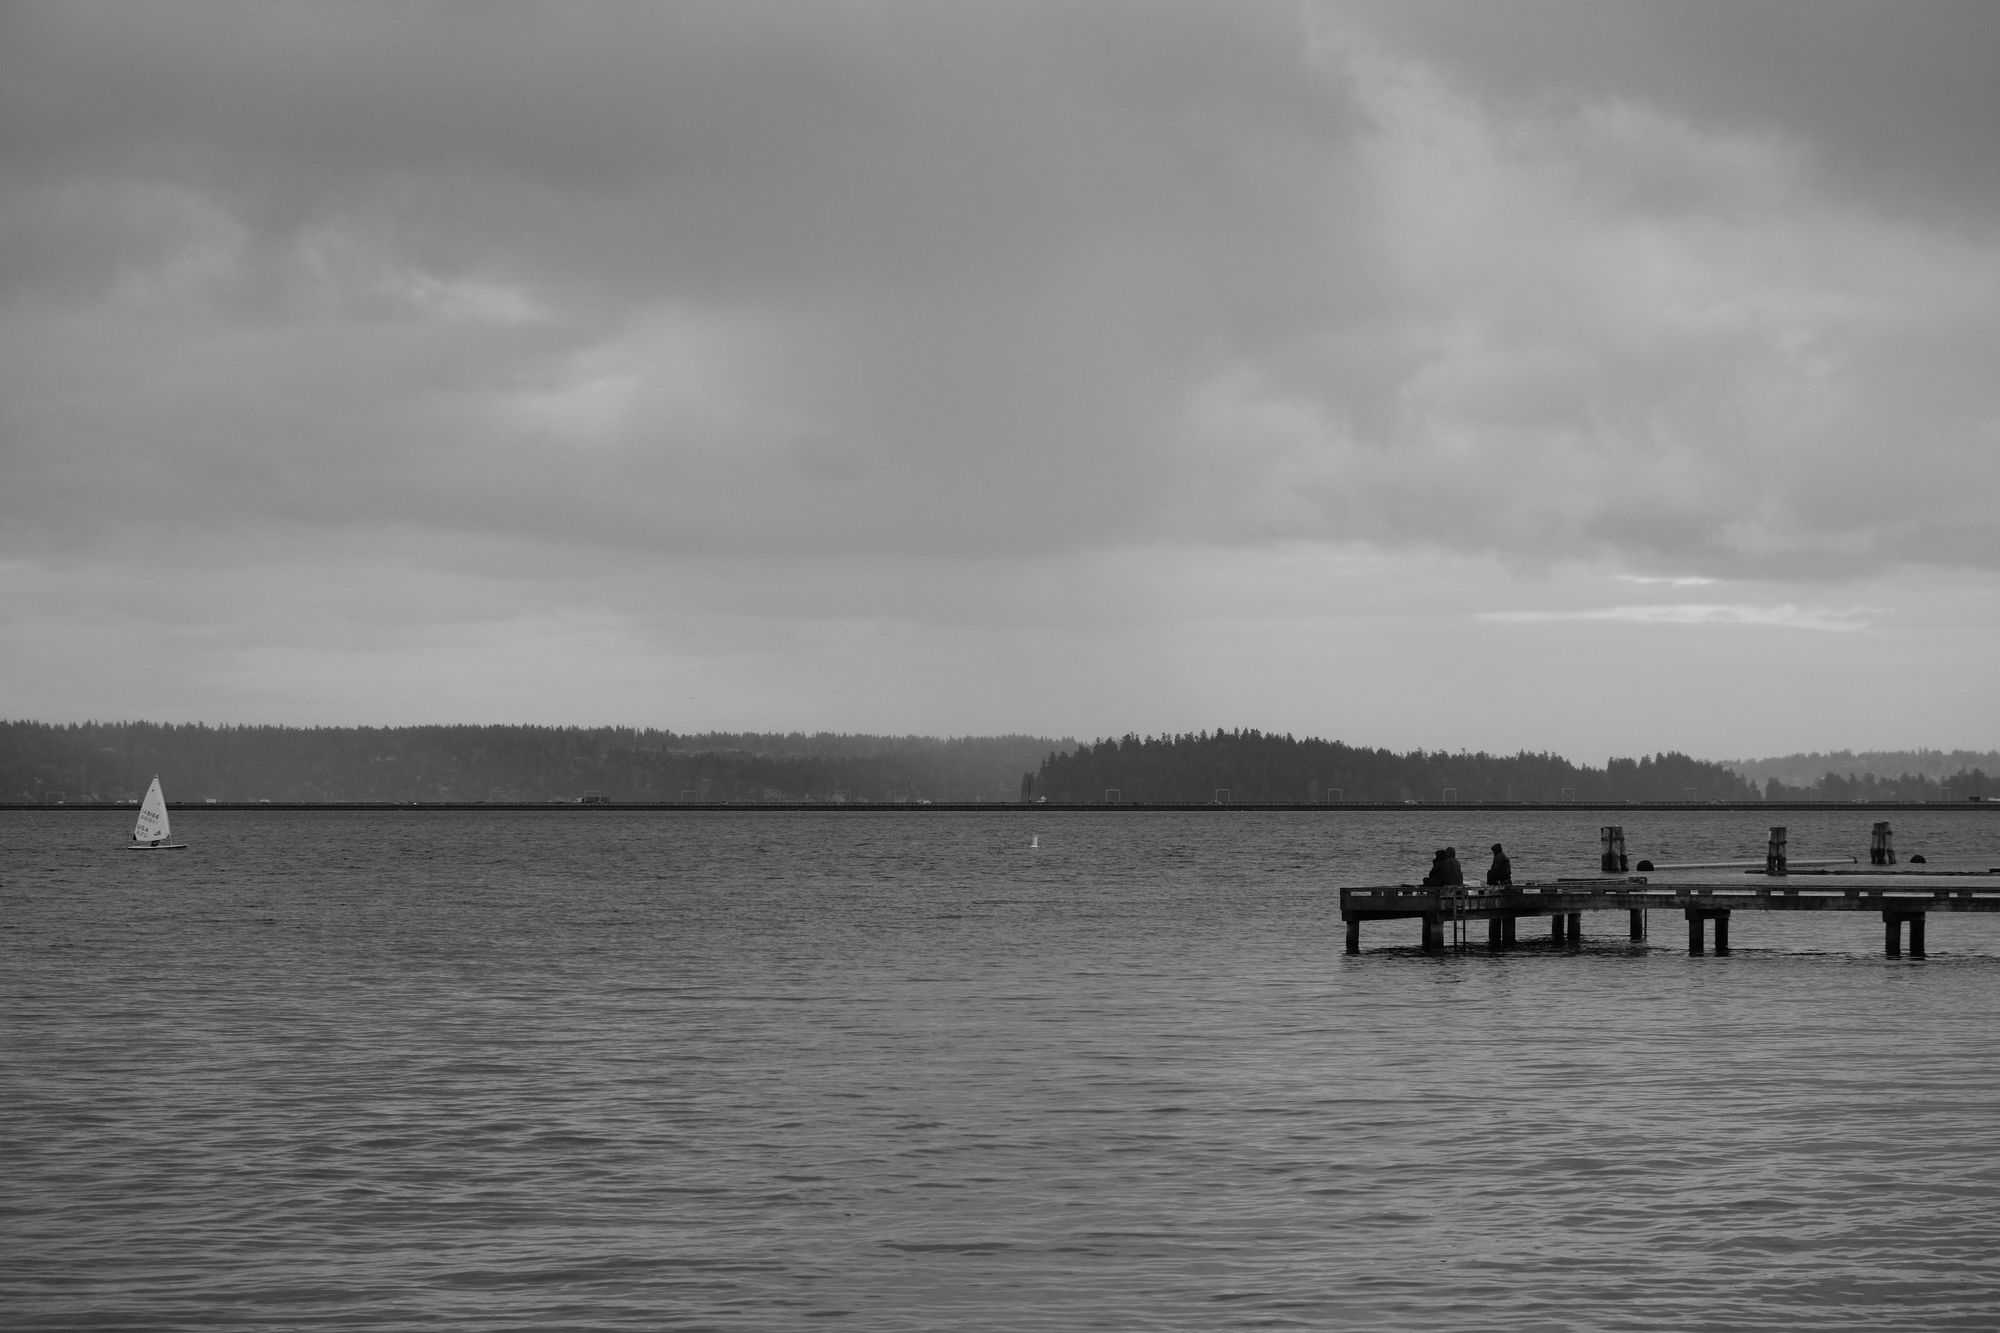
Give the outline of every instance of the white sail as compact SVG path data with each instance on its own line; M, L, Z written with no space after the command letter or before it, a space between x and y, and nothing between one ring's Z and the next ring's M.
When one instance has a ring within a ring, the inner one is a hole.
M169 839L170 831L168 813L158 778L155 775L145 796L134 830L134 840L141 843L164 842Z

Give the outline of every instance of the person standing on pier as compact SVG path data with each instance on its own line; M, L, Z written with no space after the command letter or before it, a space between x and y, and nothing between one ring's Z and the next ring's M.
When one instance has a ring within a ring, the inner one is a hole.
M1485 883L1489 886L1511 886L1511 862L1504 852L1502 844L1496 843L1491 846L1493 860L1486 874Z

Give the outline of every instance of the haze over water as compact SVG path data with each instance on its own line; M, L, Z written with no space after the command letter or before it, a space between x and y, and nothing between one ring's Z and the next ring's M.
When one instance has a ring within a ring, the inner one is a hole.
M1413 922L1366 926L1361 957L1345 958L1335 885L1414 880L1446 842L1476 871L1497 839L1523 878L1590 873L1601 819L1622 818L1632 860L1759 856L1767 823L1785 820L1793 858L1866 852L1870 812L1816 812L987 812L174 813L186 854L125 855L129 814L0 813L0 1140L6 1151L0 1317L9 1327L1142 1329L1319 1328L1988 1328L2000 1301L2000 918L1933 913L1927 960L1885 960L1874 914L1740 914L1728 957L1687 958L1677 915L1656 913L1649 947L1628 944L1622 915L1589 917L1581 951L1556 950L1525 922L1519 952L1421 955ZM1989 811L1892 812L1898 848L1944 868L2000 865L2000 824Z

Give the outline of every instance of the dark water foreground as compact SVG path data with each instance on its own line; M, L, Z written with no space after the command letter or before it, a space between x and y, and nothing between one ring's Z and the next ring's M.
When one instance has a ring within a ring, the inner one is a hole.
M1584 949L1426 957L1390 938L1346 959L1334 886L1415 877L1436 845L1507 842L1521 876L1589 871L1599 815L1431 810L1405 813L1188 815L910 816L175 812L186 854L124 854L129 814L0 813L0 1323L10 1328L208 1328L1525 1329L1993 1328L2000 1320L2000 919L1937 916L1926 961L1882 959L1876 919L1762 914L1739 923L1730 957L1689 958L1676 928L1635 949L1618 921L1588 922ZM1764 816L1693 811L1626 817L1631 855L1665 860L1762 854ZM1947 867L2000 865L2000 820L1955 811L1896 816L1897 847ZM1866 851L1867 814L1789 814L1794 857Z

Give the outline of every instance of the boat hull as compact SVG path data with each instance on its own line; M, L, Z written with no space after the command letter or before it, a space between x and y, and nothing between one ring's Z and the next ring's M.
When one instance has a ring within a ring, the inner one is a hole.
M142 852L187 850L189 844L165 844L161 845L147 844L126 844L125 850Z

